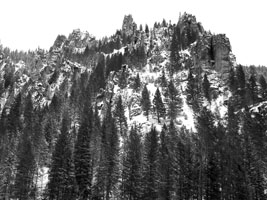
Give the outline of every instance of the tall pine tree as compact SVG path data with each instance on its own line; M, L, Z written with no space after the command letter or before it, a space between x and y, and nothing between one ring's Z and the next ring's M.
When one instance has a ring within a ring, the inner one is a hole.
M160 117L164 117L165 118L166 109L165 108L164 104L162 100L161 94L159 88L157 88L153 101L154 107L156 111L158 120L158 123L160 123Z
M182 100L179 95L180 95L179 92L174 85L173 81L171 80L168 85L168 96L169 100L168 105L168 114L170 118L174 120L176 118L177 114L179 114L181 110L182 106Z
M261 98L264 102L267 98L267 84L265 79L263 75L261 75L259 80L260 86L260 92Z
M36 165L35 160L33 149L28 132L25 131L22 136L22 140L19 146L18 163L17 169L14 189L15 191L15 196L20 200L25 200L33 198L35 196L34 191L34 186L33 181L34 173L36 169Z
M102 139L100 161L96 177L96 183L94 191L94 198L99 199L103 199L108 200L114 197L115 195L118 182L119 174L119 139L114 119L111 112L111 107L109 104L108 107L107 112L103 122L102 131Z
M142 109L145 115L146 117L147 115L147 121L149 118L149 114L151 107L151 105L149 93L146 85L145 85L143 90L142 92L141 103Z
M55 149L52 156L52 161L49 175L48 190L48 197L50 200L59 199L67 199L71 200L76 198L76 189L74 169L74 162L73 164L71 145L69 139L69 122L68 115L69 114L65 113L63 118L62 123L61 133L56 143Z
M114 117L116 121L116 125L117 124L119 125L117 126L121 136L125 137L127 129L127 120L125 116L125 113L123 104L121 95L119 95L118 99L115 106Z
M142 191L141 184L142 161L142 146L141 139L136 126L131 128L130 135L125 147L125 156L123 162L122 179L122 183L121 192L124 199L126 199L137 200L141 198Z
M143 192L142 199L147 200L157 199L158 197L159 181L159 174L158 170L159 166L159 147L158 134L155 128L153 126L151 130L151 131L147 133L145 137L144 148L144 153L143 174L143 182L142 187L143 185Z
M76 179L79 191L79 195L82 199L87 200L85 199L91 198L92 188L92 159L90 142L91 142L93 127L93 116L92 109L88 106L91 104L85 104L84 109L82 122L78 132L77 140L75 146L74 156L75 172Z
M207 77L207 74L205 73L202 85L203 93L204 93L204 97L210 102L210 83Z
M173 195L174 187L173 182L174 184L173 177L174 173L173 172L173 164L171 158L171 152L169 142L171 141L169 136L168 138L168 131L166 126L164 123L160 136L159 155L159 169L160 179L159 184L160 182L159 189L159 195L161 199L170 200L171 200Z

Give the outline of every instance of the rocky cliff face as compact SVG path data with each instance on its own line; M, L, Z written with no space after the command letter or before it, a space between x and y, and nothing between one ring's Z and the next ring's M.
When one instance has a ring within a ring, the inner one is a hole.
M231 66L230 57L231 47L229 39L227 38L225 34L217 34L219 35L214 35L212 38L212 51L214 58L215 66L214 66L216 71L221 72L223 76L227 73L228 73Z
M228 73L233 64L233 60L231 60L231 47L229 39L227 38L225 34L223 34L213 35L209 33L205 33L197 42L192 45L192 53L193 57L194 65L203 69L213 69L220 73L223 76L221 76L224 80L228 77Z
M90 34L86 31L87 32L83 32L79 29L75 29L77 30L73 30L73 32L69 35L68 39L69 47L73 49L75 50L73 51L78 51L80 54L79 50L82 51L86 48L87 44L89 47L90 48L95 42L95 37Z
M180 33L180 39L185 42L182 43L182 49L184 49L188 48L189 45L193 43L203 35L204 29L201 24L202 23L197 22L196 17L190 14L184 13L180 18L177 25L178 25Z
M124 18L122 28L122 33L126 34L126 36L130 36L134 34L137 29L137 26L133 19L132 15L126 15Z

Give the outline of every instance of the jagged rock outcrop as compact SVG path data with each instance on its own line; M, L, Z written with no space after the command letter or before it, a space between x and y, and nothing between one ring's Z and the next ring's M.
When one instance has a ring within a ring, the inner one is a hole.
M122 34L123 32L126 36L130 36L132 35L136 32L137 28L137 26L133 19L132 15L126 15L124 18L122 26Z
M202 23L197 22L196 17L190 14L185 13L181 16L180 16L178 24L177 23L180 33L180 37L181 41L183 41L181 45L182 49L184 49L188 48L189 45L193 43L203 34L204 30L204 29L201 24Z
M68 46L71 48L79 48L77 49L85 48L88 44L90 48L94 43L93 41L95 41L95 37L90 34L86 31L87 32L83 32L79 29L76 29L69 35L68 40Z
M232 62L231 55L231 47L229 39L227 38L225 34L222 34L212 35L209 33L205 33L191 48L191 52L193 56L194 66L197 68L206 69L210 69L215 70L220 73L223 80L227 79L228 75L228 73L233 64Z
M194 66L200 67L203 69L207 68L211 68L212 63L214 63L214 59L211 45L211 41L212 35L208 34L205 34L192 46L191 53L193 57Z
M67 38L65 37L67 36L62 35L58 35L54 43L52 48L62 48L63 45Z
M229 39L227 38L225 34L217 34L219 35L214 35L212 38L212 51L214 58L215 66L215 70L224 74L228 72L230 67L231 67L230 58L229 56L231 51L231 47Z

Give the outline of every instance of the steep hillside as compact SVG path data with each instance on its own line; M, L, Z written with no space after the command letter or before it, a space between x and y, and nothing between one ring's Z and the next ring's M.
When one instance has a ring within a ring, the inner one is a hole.
M178 199L266 199L266 124L265 116L267 97L267 85L262 72L267 69L237 65L229 40L225 34L210 34L192 14L183 13L176 24L167 23L164 19L161 23L156 22L153 28L138 26L131 15L125 16L121 30L117 30L114 35L99 40L87 32L76 29L69 36L59 35L49 51L38 49L33 52L19 52L1 47L0 52L0 191L0 198L13 199Z

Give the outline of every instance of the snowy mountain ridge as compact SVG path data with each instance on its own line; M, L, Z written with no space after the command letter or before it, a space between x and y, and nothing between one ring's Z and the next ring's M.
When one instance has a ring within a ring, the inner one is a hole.
M21 141L30 141L36 161L36 166L33 178L38 198L45 197L51 193L51 182L55 167L53 159L66 153L70 160L82 151L80 162L88 169L88 165L81 162L89 157L92 165L86 176L92 178L88 188L104 198L97 189L101 169L111 162L101 160L118 152L119 169L124 167L124 157L129 153L127 147L131 144L130 138L136 142L140 136L141 154L148 150L143 146L151 143L153 138L146 139L156 133L155 146L160 145L159 152L164 142L169 142L166 152L175 147L180 151L180 146L184 148L189 164L185 167L195 172L196 177L205 176L204 170L216 170L212 162L222 151L222 161L228 148L235 152L233 141L240 137L240 144L244 150L240 155L246 155L246 148L250 148L248 141L258 142L251 133L259 128L262 137L266 131L264 127L267 108L267 85L264 77L257 68L241 66L237 64L229 40L225 34L212 34L204 29L192 14L183 13L176 24L167 23L164 19L161 23L156 22L153 27L138 27L131 15L126 15L123 21L122 28L113 35L99 40L87 32L76 29L67 37L63 35L58 36L49 51L38 49L33 52L17 52L0 46L0 130L1 134L0 163L11 168L10 172L3 181L11 177L10 185L0 181L0 191L9 191L11 187L18 187L13 184L17 173L15 165L19 161ZM106 199L118 197L121 190L121 182L116 183ZM195 193L201 199L205 197L198 189L189 199L197 199ZM10 159L9 147L13 147L18 158ZM67 171L81 165L65 163ZM200 180L198 187L204 187L205 180ZM178 191L173 191L173 199L179 196ZM5 194L16 195L13 191ZM182 170L183 164L176 168ZM70 170L69 178L74 175ZM132 137L135 131L137 139ZM144 156L140 162L146 161ZM0 167L0 175L4 170ZM113 146L119 146L114 151ZM231 179L227 176L225 182ZM187 181L191 182L190 176ZM214 156L211 152L216 152Z

